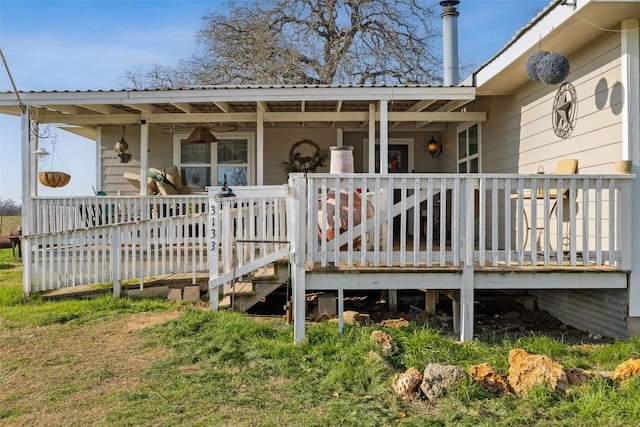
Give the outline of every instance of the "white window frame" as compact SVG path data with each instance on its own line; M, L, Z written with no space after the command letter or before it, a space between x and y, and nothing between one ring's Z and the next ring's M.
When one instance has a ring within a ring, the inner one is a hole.
M456 139L455 139L457 159L456 164L456 171L459 173L470 173L470 161L477 158L478 164L478 169L477 173L482 173L482 159L481 155L482 151L481 122L467 122L457 127L456 132ZM474 126L477 126L477 141L478 149L476 154L469 155L469 136L468 132L470 128ZM461 157L459 142L460 136L464 131L467 156ZM463 162L466 166L464 172L460 172L460 166Z
M217 147L212 147L211 152L211 158L210 163L194 164L182 164L180 145L189 136L189 133L182 134L174 134L173 139L173 156L175 164L180 171L182 167L202 167L209 166L212 180L211 186L218 186L217 180L218 166L227 166L224 164L218 164L217 157ZM255 185L254 180L255 162L254 158L255 144L255 134L250 132L238 132L217 134L214 132L214 136L219 140L231 139L235 140L244 138L247 142L247 185ZM243 165L234 164L229 166L239 167Z

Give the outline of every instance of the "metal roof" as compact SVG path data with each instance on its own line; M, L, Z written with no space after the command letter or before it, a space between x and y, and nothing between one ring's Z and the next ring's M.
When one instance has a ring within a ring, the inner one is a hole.
M93 128L102 125L134 124L144 120L155 126L192 126L197 123L249 123L258 121L258 112L264 115L264 123L274 127L281 126L293 127L309 123L330 125L340 121L357 127L369 120L370 105L374 103L377 111L380 101L388 101L389 120L395 120L400 125L412 121L415 130L415 122L454 121L445 114L456 112L461 115L460 108L475 99L475 88L467 86L391 85L368 86L358 85L255 85L237 86L208 86L172 89L57 91L32 91L20 92L20 98L23 104L31 108L39 122ZM0 113L17 115L22 114L16 94L11 92L0 93Z

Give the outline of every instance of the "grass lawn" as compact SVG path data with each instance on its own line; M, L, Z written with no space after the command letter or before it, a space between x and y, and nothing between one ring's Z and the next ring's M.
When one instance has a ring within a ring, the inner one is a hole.
M597 344L564 344L546 336L532 335L518 338L498 337L459 344L436 330L413 324L408 327L384 330L394 338L400 352L394 357L382 357L369 336L378 326L346 326L343 336L338 334L336 323L309 324L306 343L293 344L293 328L279 319L257 320L236 312L216 312L157 299L114 299L110 297L45 302L35 297L26 302L22 300L20 267L6 250L0 250L0 426L50 425L63 426L387 426L640 426L640 378L634 378L621 385L596 378L560 397L542 386L523 397L495 397L468 380L434 403L402 400L392 393L393 376L411 366L423 371L429 362L458 365L464 368L488 361L504 376L508 370L507 354L518 346L532 353L548 355L566 367L609 371L628 358L640 358L640 338Z

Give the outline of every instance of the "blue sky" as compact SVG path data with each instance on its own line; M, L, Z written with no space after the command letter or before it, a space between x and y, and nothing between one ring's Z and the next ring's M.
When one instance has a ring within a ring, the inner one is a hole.
M171 65L191 54L196 46L194 37L201 24L201 17L224 2L213 0L0 0L0 44L19 91L122 89L125 85L121 76L128 70L157 63ZM485 62L511 38L513 34L534 16L536 12L548 4L550 0L462 0L459 6L459 53L461 63L479 65ZM57 135L56 152L60 155L49 160L56 169L68 170L73 179L66 187L55 189L40 187L39 194L57 196L93 194L95 145L87 139L53 128ZM11 199L21 204L21 185L20 118L0 114L0 199ZM0 66L0 92L12 91L12 86L4 68Z

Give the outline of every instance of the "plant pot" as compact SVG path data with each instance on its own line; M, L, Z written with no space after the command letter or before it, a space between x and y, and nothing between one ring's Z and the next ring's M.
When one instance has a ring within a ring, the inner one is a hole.
M630 160L620 160L618 161L614 161L614 168L616 173L627 174L631 173L632 167L632 161Z
M39 181L44 185L50 187L62 187L66 185L70 182L71 176L65 172L53 171L45 171L39 173Z

